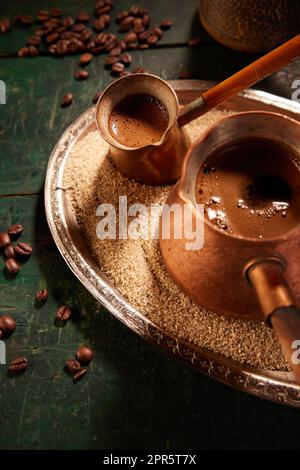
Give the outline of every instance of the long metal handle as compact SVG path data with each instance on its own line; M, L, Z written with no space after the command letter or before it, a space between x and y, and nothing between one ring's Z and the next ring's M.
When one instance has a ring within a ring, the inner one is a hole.
M278 256L257 258L249 261L244 271L245 276L254 288L266 320L269 320L276 333L284 354L294 374L297 382L300 386L300 309L296 307L294 298L284 277L283 271L284 267L284 260Z

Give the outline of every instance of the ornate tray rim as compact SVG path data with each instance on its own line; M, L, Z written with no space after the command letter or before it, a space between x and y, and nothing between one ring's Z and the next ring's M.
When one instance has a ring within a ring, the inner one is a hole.
M45 183L45 207L48 224L54 240L60 252L73 273L94 297L116 317L132 330L152 344L157 346L206 375L237 389L275 402L300 408L300 387L296 385L292 373L281 371L277 372L260 369L241 364L226 357L184 341L163 330L143 315L129 303L96 265L85 249L79 234L75 217L71 215L62 184L65 164L74 145L87 131L94 122L94 105L83 113L65 130L53 150L49 159ZM300 121L300 104L265 92L250 89L240 93L238 97L274 107L279 110L298 115ZM198 91L212 86L212 82L196 80L183 80L170 82L176 91Z

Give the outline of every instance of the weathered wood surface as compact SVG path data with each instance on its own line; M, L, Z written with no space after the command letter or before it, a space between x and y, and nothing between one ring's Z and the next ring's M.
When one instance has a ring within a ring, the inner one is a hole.
M79 58L0 59L0 79L7 83L7 105L0 105L0 230L15 222L21 222L26 227L22 239L33 243L35 253L15 280L7 280L2 272L0 278L0 313L10 313L18 320L18 329L11 339L7 340L7 361L23 353L30 358L29 369L19 378L7 378L5 366L0 365L0 449L46 449L161 448L292 448L300 445L299 411L280 407L229 389L186 368L142 341L99 306L72 275L55 248L44 244L49 234L44 214L42 193L46 167L50 152L61 133L91 102L93 94L110 82L109 72L103 69L103 57L99 56L89 65L90 79L83 83L76 82L72 76ZM191 50L186 47L168 47L133 53L135 63L167 79L177 79L181 70L191 70L196 78L221 80L253 60L254 56L233 52L215 44ZM163 40L170 46L186 42L197 30L197 0L169 1L144 0L136 3L149 6L155 19L169 17L174 20L174 27ZM97 354L84 380L74 386L71 379L62 370L66 359L71 357L80 343L90 344ZM261 84L269 90L290 98L292 81L300 76L299 61ZM0 16L13 17L21 13L32 13L38 9L35 1L0 2ZM19 29L0 37L0 51L13 53L22 45L27 33ZM63 329L54 325L55 309L64 302L73 305L77 314ZM73 13L80 8L89 10L93 1L65 0L59 2L68 13ZM50 297L43 307L37 308L34 301L35 292L40 288L49 288ZM59 109L62 95L70 91L75 93L75 104L64 110ZM132 2L120 0L118 10L126 9ZM42 7L56 6L57 2L46 0Z

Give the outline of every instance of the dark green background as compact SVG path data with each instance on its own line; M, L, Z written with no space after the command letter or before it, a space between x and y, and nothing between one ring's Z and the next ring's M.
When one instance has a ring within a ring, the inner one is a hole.
M43 207L43 184L49 155L61 132L90 104L95 91L102 89L111 79L108 71L104 70L102 56L95 58L89 66L90 78L84 84L74 81L73 73L77 68L78 57L21 59L14 57L18 49L23 45L28 32L16 27L9 34L0 36L0 78L7 84L7 105L0 105L0 230L12 223L21 222L25 228L22 240L34 244L34 254L15 280L7 280L3 272L0 276L0 313L13 315L18 323L17 331L7 342L7 361L24 354L31 360L28 370L19 378L8 378L6 366L0 366L0 449L115 449L146 448L150 449L211 448L298 448L300 443L299 411L266 402L236 391L202 376L145 343L98 305L72 275L55 248L46 244L49 235ZM153 20L169 17L174 20L174 27L167 33L158 48L134 53L134 66L141 66L167 79L177 79L181 70L188 70L201 79L220 80L252 61L256 56L234 52L212 42L196 50L187 48L186 41L200 31L196 0L137 1L136 4L149 7ZM63 370L65 360L71 357L80 343L90 344L95 351L95 358L86 377L75 386ZM290 98L292 81L300 78L299 61L264 81L259 87ZM37 2L25 1L0 2L0 16L12 18L21 13L35 13L39 8ZM63 329L54 325L54 317L57 306L66 303L73 305L76 316ZM84 7L92 12L93 1L64 0L59 3L65 13L73 14ZM41 308L35 307L34 296L38 288L47 288L50 294L47 303ZM75 104L68 109L60 110L61 96L70 91L75 93ZM115 12L125 9L132 4L126 0L116 0ZM39 3L42 9L58 4L49 0Z

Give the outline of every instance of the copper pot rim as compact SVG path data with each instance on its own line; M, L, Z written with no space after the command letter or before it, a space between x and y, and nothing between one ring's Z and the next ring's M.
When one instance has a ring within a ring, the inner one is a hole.
M210 228L217 236L224 237L234 240L237 242L254 243L258 245L278 244L287 241L295 236L300 234L300 222L292 229L278 236L261 239L254 238L228 233L219 229L206 218L203 213L197 211L195 204L195 200L192 201L185 196L185 191L187 170L189 160L196 148L198 146L207 139L210 134L217 126L221 125L225 122L242 117L252 115L260 115L271 116L279 118L298 126L300 132L300 123L294 119L279 113L255 110L256 111L247 111L232 115L221 119L216 123L211 125L202 136L197 139L190 147L185 157L182 168L182 173L178 185L178 194L181 200L190 205L192 212L195 217L200 217L204 219L204 225Z
M114 87L122 81L131 80L137 77L150 77L155 80L161 83L168 88L173 97L175 101L176 107L176 115L173 121L169 120L168 126L162 135L159 141L154 143L145 145L138 147L128 147L120 143L112 137L112 139L115 143L114 146L121 150L128 152L140 151L140 150L148 148L153 148L158 147L163 144L165 138L168 133L176 123L179 109L179 101L176 93L172 86L165 80L158 76L153 74L147 73L135 73L128 76L121 77L113 81L104 89L99 97L95 110L95 119L96 127L102 138L110 145L112 144L103 133L101 129L97 119L99 108L104 96Z

